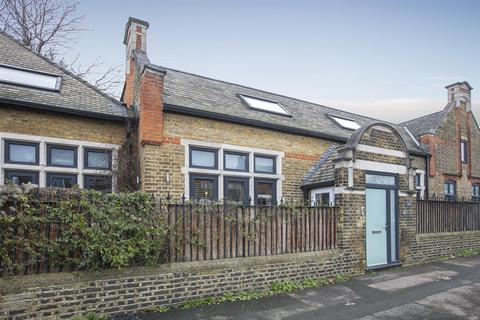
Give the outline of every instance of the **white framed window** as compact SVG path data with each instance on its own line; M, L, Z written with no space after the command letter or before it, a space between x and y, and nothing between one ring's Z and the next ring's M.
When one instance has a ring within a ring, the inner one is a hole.
M182 170L185 177L185 187L184 191L186 198L191 200L204 201L204 200L241 202L246 205L268 205L277 204L282 197L282 189L283 181L282 168L283 152L257 148L252 148L234 145L182 139L181 143L185 149L185 158Z
M310 192L310 198L311 206L334 206L335 204L335 195L333 186L331 187L326 187L311 189Z
M62 76L37 71L35 70L26 69L13 66L5 65L0 65L0 82L2 82L15 85L24 86L46 90L53 91L60 91Z
M245 95L238 95L250 108L266 112L273 113L285 116L292 116L282 105L277 102L261 98L253 97Z
M468 162L468 150L467 141L462 139L460 142L460 144L461 160L462 164L467 164Z
M425 171L423 170L416 170L415 173L415 183L417 199L423 199L425 196Z
M346 129L352 130L356 130L360 128L361 127L355 120L346 118L340 116L334 115L329 115L337 124Z
M67 139L30 135L0 132L0 186L9 181L19 184L31 182L42 187L69 187L76 185L90 189L115 190L115 182L114 169L116 168L119 145Z

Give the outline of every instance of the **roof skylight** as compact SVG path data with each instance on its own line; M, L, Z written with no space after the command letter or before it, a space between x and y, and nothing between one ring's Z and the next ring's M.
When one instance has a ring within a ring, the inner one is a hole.
M277 102L248 96L243 95L239 95L242 100L251 108L258 110L287 116L291 116L291 114Z
M356 130L360 128L361 127L356 121L333 115L330 115L330 117L342 127L348 129L352 130Z
M0 65L0 82L43 89L55 91L59 91L61 84L61 77L57 75L50 74L36 71L4 65Z

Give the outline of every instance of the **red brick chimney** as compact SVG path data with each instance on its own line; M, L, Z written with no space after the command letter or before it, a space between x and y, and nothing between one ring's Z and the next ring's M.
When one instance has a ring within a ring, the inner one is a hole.
M123 42L126 47L125 84L122 96L123 100L127 107L131 107L134 103L134 91L136 67L134 59L134 52L137 51L146 53L146 31L149 27L149 23L135 18L129 17L128 21L125 28L124 40Z
M126 77L123 95L123 102L129 107L136 106L139 116L139 139L142 146L147 144L154 145L158 145L162 143L163 137L163 84L165 71L158 67L150 64L146 51L146 31L149 27L149 23L135 18L130 17L126 25L125 31L124 42L126 46L126 67L125 71Z

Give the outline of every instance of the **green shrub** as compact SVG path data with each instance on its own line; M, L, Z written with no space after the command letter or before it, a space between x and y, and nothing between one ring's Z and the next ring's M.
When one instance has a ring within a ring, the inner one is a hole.
M83 316L78 316L72 319L75 320L108 320L107 316L99 315L94 314L96 313L88 313L87 315Z
M37 262L48 263L49 268L91 270L97 270L107 268L118 268L133 265L145 265L157 263L164 249L167 227L161 216L156 215L155 202L150 195L138 192L125 194L105 193L94 191L76 189L72 191L54 190L45 191L26 186L21 188L10 185L0 188L0 244L0 269L18 272L27 265L33 265ZM20 249L23 260L21 265L16 265L14 259Z

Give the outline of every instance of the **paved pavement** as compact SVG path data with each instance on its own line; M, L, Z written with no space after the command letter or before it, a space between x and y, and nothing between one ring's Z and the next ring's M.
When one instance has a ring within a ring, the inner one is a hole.
M225 320L256 319L267 320L300 319L347 319L366 320L389 319L449 319L480 319L480 255L456 259L427 265L405 268L397 268L358 276L348 281L334 285L300 291L293 293L244 302L225 303L191 310L175 310L164 313L143 314L139 317L144 320L179 319L185 320L194 319Z

